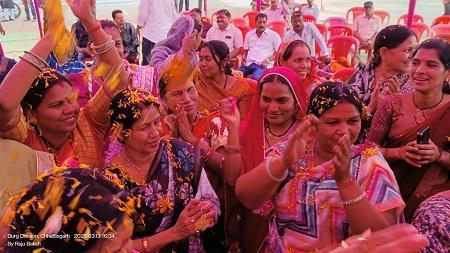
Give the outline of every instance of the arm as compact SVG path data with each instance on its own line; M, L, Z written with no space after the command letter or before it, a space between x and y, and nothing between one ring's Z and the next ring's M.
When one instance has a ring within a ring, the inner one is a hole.
M148 12L149 6L149 5L152 0L140 0L138 8L137 27L138 30L140 30L146 23L148 16L149 10Z
M235 58L240 54L242 53L243 49L243 37L241 31L236 28L237 30L235 33L234 39L233 44L234 42L234 47L235 49L230 53L230 57L231 59Z
M322 35L318 29L315 25L311 25L312 32L313 38L314 36L315 41L317 41L321 50L323 56L329 56L329 53L327 45Z
M357 17L354 22L352 26L353 34L353 36L359 40L360 42L363 41L363 40L359 34L358 31L359 18Z
M130 52L137 53L138 51L139 44L139 40L137 35L136 30L133 25L130 25L131 33L132 42L131 44L131 48Z

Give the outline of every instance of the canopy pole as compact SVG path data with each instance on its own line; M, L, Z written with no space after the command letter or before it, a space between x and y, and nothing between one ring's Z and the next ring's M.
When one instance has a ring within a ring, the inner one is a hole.
M38 3L38 0L33 0L33 3L36 14L37 22L39 30L40 36L42 38L44 34L43 33L43 29L41 19L40 11Z
M407 27L411 28L412 23L415 9L416 3L418 1L414 0L410 0L409 3L408 15L407 22Z
M257 0L256 5L256 10L257 12L261 12L262 4L262 0Z

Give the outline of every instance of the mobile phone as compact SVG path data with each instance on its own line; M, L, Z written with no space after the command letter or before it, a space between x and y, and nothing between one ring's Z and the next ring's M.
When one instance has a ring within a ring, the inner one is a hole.
M417 133L417 141L416 139L417 144L428 144L429 142L430 132L430 128L429 126L418 132Z

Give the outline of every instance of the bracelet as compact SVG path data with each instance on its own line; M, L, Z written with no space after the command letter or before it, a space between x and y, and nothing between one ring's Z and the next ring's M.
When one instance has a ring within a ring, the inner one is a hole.
M22 56L19 56L20 59L26 62L34 67L41 72L47 67L46 65L41 63L41 62L35 60L37 59L30 57L26 54Z
M225 145L224 148L227 153L240 153L241 149L241 147L239 146L235 146Z
M41 62L43 64L47 66L45 67L49 67L47 63L40 57L34 53L30 51L24 51L24 53L29 55L33 57L37 60Z
M283 181L287 178L288 172L288 170L286 170L284 174L279 178L275 177L272 173L270 169L270 163L272 159L270 158L266 160L266 173L268 177L274 181L278 182L282 182Z
M96 25L97 26L95 26L91 28L86 28L86 32L90 34L95 32L101 29L102 28L100 23L98 21Z
M105 43L98 46L91 44L90 46L94 52L95 54L100 55L98 54L103 54L105 53L114 47L115 43L112 39L110 35L108 39Z
M353 199L345 201L342 201L343 206L349 206L357 203L364 199L366 197L366 193L364 190L360 195Z
M149 252L149 248L148 243L146 238L142 238L141 240L142 244L142 249L143 247L144 252Z

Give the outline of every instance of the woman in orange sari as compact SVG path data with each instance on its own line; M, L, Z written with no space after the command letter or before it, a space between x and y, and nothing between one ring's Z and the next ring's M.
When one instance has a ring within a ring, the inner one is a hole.
M410 72L415 90L411 93L397 94L391 96L381 104L375 115L369 132L368 139L382 146L383 155L389 162L396 175L403 198L406 203L405 215L407 220L411 219L419 204L433 194L450 189L450 184L448 178L448 169L450 165L449 140L450 132L448 125L450 121L450 93L448 81L450 77L450 45L442 39L432 39L422 43L414 55ZM417 133L428 127L430 128L429 137L424 139L422 143L417 143Z
M223 41L214 40L202 44L199 51L199 71L195 73L194 79L194 83L199 94L198 105L199 110L204 110L213 111L217 110L217 102L226 98L235 98L242 119L247 113L248 113L253 96L253 89L249 83L248 79L235 77L232 75L231 64L229 61L229 48Z

